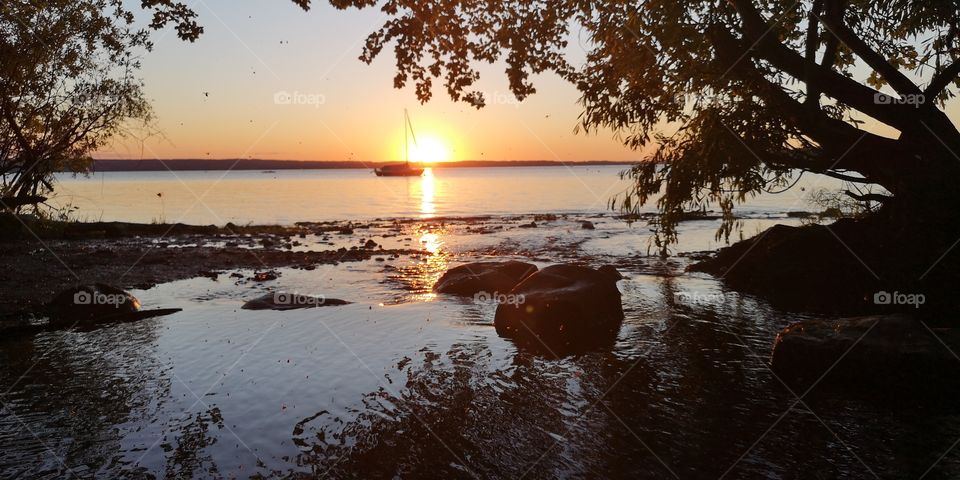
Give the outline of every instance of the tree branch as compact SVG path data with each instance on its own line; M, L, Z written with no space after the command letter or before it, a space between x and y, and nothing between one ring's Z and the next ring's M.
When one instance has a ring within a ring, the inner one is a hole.
M14 210L22 206L28 205L32 205L48 201L46 197L38 196L19 196L17 197L0 197L0 207L5 209Z
M915 84L881 55L872 48L844 24L841 17L826 16L821 19L827 29L845 45L885 79L895 91L902 95L921 94L919 87Z
M877 202L882 203L886 202L892 199L893 197L886 195L872 193L862 194L858 194L853 192L849 190L844 190L844 194L858 201L864 202L873 201Z
M956 60L944 69L935 75L923 93L927 99L932 100L939 96L942 91L948 87L950 83L954 81L960 74L960 60Z
M818 16L822 10L823 6L823 0L814 0L811 10L808 15L808 23L806 35L805 52L805 58L809 64L816 64L816 52L820 42L819 25ZM808 87L808 94L805 100L806 104L819 108L819 93L814 94L810 87L811 83L809 79L810 74L809 70L804 80Z
M941 156L952 156L951 150L960 149L960 132L949 118L940 110L933 108L918 108L904 103L882 104L876 101L877 91L839 73L822 66L816 66L812 71L811 81L819 86L825 94L881 122L891 126L905 133L909 132L918 136L928 139L931 132L944 143L954 147L946 147ZM731 0L743 22L743 28L746 40L754 42L756 55L782 71L801 80L807 67L806 61L803 56L785 46L772 35L767 35L767 23L754 7L751 0Z

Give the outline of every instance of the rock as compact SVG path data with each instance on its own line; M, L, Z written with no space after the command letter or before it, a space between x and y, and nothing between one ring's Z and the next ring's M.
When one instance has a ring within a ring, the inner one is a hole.
M874 293L883 290L907 290L895 285L883 285L877 278L899 278L880 269L891 260L883 261L876 244L880 235L870 238L856 235L851 222L840 221L829 226L815 225L800 227L776 225L754 237L720 249L715 257L690 266L688 270L706 272L721 278L729 286L737 290L761 296L777 307L805 311L874 313L867 310Z
M330 306L339 306L353 303L344 300L332 298L327 298L323 296L312 296L295 293L279 292L268 293L244 303L241 309L252 310L275 310L280 311Z
M503 293L508 292L518 284L532 274L537 271L537 267L530 263L515 261L508 261L504 262L478 262L461 265L446 271L433 287L434 292L470 296L482 291L491 294L496 292Z
M254 276L251 279L258 282L270 281L278 279L279 273L272 271L266 271L264 272L255 272Z
M595 226L592 222L588 221L582 221L581 224L581 228L587 230L595 230Z
M545 354L564 355L612 343L616 337L623 319L621 296L616 284L623 277L610 265L596 270L580 266L563 264L549 266L535 273L516 286L497 307L495 318L495 328L499 335L512 339L519 345Z
M782 380L802 386L809 386L823 377L822 383L868 383L892 385L930 380L932 376L942 377L934 384L941 385L946 378L956 386L960 381L960 362L950 350L960 352L960 332L955 329L928 329L919 321L909 316L896 314L824 320L809 320L790 325L778 334L774 343L771 364L773 370Z
M354 233L354 230L351 228L346 226L337 230L338 235L339 234L346 235L350 235Z
M528 224L522 224L517 227L519 228L537 228L537 224L534 222L532 222Z
M47 312L50 316L51 323L58 324L89 324L107 322L124 322L165 315L181 311L179 308L169 309L141 310L141 303L137 298L128 292L116 287L100 283L89 285L80 285L63 291L56 295L46 306Z

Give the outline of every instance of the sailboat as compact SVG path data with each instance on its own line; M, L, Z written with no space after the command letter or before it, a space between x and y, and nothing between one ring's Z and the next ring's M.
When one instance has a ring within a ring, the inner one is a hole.
M387 165L373 170L377 176L421 176L424 171L424 168L415 168L411 167L409 159L409 137L412 137L415 145L417 144L411 121L407 110L404 109L405 125L405 163L400 165Z

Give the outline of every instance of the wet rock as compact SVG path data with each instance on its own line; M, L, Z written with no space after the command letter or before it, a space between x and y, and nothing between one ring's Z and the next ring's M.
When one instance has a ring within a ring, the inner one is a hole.
M141 303L135 296L126 291L116 287L100 283L81 285L63 291L56 295L46 306L52 324L86 324L108 322L124 322L165 315L181 311L179 308L169 309L141 310Z
M272 271L266 271L264 272L256 272L251 279L258 282L269 281L275 280L279 277L279 273Z
M515 261L506 261L504 262L478 262L461 265L449 270L442 275L433 288L435 292L470 296L482 291L491 294L495 292L503 293L508 292L518 284L532 274L537 271L537 267L530 263Z
M582 221L581 224L581 228L587 230L595 230L595 226L592 222L588 221Z
M354 233L354 230L350 227L345 226L337 230L337 233L343 235L350 235Z
M268 293L244 303L241 309L252 310L271 310L282 311L309 308L313 308L329 306L339 306L353 303L344 300L322 296L303 295L298 293L277 292L273 293Z
M802 386L811 385L815 382L851 384L855 383L892 384L916 383L939 377L935 383L941 385L943 380L949 380L955 388L960 382L960 363L950 350L960 351L960 332L956 329L929 329L918 320L906 315L883 315L827 320L809 320L790 325L777 335L773 349L771 364L773 371L784 380Z
M689 270L709 273L723 279L726 284L734 289L759 295L779 308L826 312L864 312L870 306L864 299L871 299L873 293L886 289L877 278L897 278L886 274L880 267L890 264L893 257L880 255L877 239L884 237L877 231L873 237L858 235L854 223L841 220L829 226L815 225L800 227L776 225L754 237L720 249L714 257L690 266Z
M378 246L377 242L371 239L372 240L368 240L364 243L364 247L368 249L372 249Z
M537 228L537 224L534 222L532 222L528 224L522 224L517 227L519 228Z
M612 266L606 266L596 269L572 265L563 264L549 266L535 273L516 286L503 300L499 299L495 317L495 326L498 334L514 340L518 345L546 354L563 355L609 344L615 340L624 316L621 301L621 295L616 283L623 278Z

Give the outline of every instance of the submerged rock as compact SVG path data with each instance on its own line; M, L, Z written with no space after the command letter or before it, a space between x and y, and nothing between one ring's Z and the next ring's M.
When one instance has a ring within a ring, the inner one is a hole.
M530 263L515 261L506 261L504 262L475 262L458 266L445 272L433 287L434 292L469 296L484 292L490 294L508 292L525 279L537 271L537 267Z
M917 319L904 315L886 315L826 320L808 320L790 325L777 335L773 350L771 365L774 372L784 380L803 385L810 385L820 380L862 383L895 384L910 383L935 377L950 378L955 387L960 381L960 362L950 350L960 351L960 333L955 329L929 329Z
M88 285L80 285L63 291L56 295L47 305L47 311L53 324L124 322L171 314L183 310L178 308L168 309L142 310L140 300L130 293L117 287L99 283Z
M515 287L507 298L514 301L498 304L495 317L495 327L498 334L512 339L520 345L545 353L561 355L612 343L616 337L623 319L621 295L616 283L623 278L615 268L607 265L598 269L563 264L549 266L535 273Z
M595 230L595 225L590 221L581 221L581 227L582 229L591 230Z
M274 293L268 293L244 303L241 309L252 310L275 310L279 311L330 306L338 306L353 303L342 299L329 298L322 296L314 296L283 292L276 292Z

